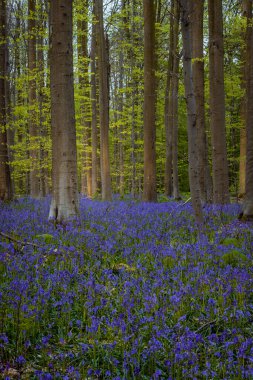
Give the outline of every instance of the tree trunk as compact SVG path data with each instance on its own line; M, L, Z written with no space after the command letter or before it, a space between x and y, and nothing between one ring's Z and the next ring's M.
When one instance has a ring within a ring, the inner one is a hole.
M31 166L30 173L30 195L35 198L39 198L40 194L39 167L38 169L39 163L38 150L36 146L38 141L38 125L36 106L36 0L28 0L28 74L29 82L28 93L28 97L29 115L28 120L30 140L30 150L29 150Z
M241 55L242 66L241 71L242 77L241 84L241 88L245 95L243 96L241 106L241 124L242 122L240 133L240 156L239 179L239 192L238 196L242 198L245 194L246 170L246 86L247 78L246 67L245 63L248 52L246 46L242 46ZM248 6L249 0L242 0L242 17L247 19L248 15L247 13L249 8ZM243 39L247 40L247 35L248 29L243 29Z
M92 165L91 151L90 147L91 143L91 121L87 117L87 112L85 108L87 107L86 100L89 96L89 88L88 77L89 73L88 54L88 35L88 28L87 15L82 8L82 15L80 15L81 19L78 20L78 53L79 75L79 84L80 88L81 102L80 109L81 125L84 131L83 139L84 139L83 155L82 159L83 163L83 168L81 174L81 192L86 194L88 197L92 197L92 173L91 169ZM83 5L88 11L88 4L87 0L86 0Z
M207 139L205 131L205 106L204 83L204 66L203 43L203 27L204 5L203 0L195 0L192 5L192 38L193 44L192 48L193 59L192 63L193 79L194 90L196 102L196 120L198 135L199 174L200 182L200 193L202 202L206 203L208 199L208 191L207 193L208 185L208 175L210 178L210 169L208 163Z
M50 78L51 100L52 140L53 155L52 168L52 176L53 192L50 210L49 217L57 222L63 222L76 217L78 213L79 203L77 180L77 164L76 141L74 99L73 72L72 22L72 1L68 0L53 0L51 3L51 25Z
M197 223L201 227L203 223L203 214L201 205L200 194L199 175L198 154L197 152L198 148L196 116L196 103L194 93L192 73L192 41L190 17L190 0L180 0L181 14L181 24L183 44L183 63L184 79L185 93L187 108L188 139L189 174L191 197Z
M100 152L101 170L102 192L102 200L112 200L111 181L110 169L109 146L109 96L108 67L108 53L106 47L106 40L104 31L103 10L103 0L95 0L95 10L97 22L98 61L99 81L99 104L100 126Z
M153 202L157 200L156 183L156 152L155 145L156 139L155 116L155 7L154 0L143 0L144 12L144 179L143 200L146 201Z
M37 64L38 77L37 90L38 112L38 121L40 140L40 148L39 157L40 165L39 169L40 183L40 196L45 197L49 192L49 171L46 163L48 160L48 152L45 146L45 141L49 138L48 133L46 122L45 113L44 107L46 106L45 85L45 79L46 69L45 65L46 61L44 56L45 44L44 37L45 39L47 25L44 7L44 0L39 0L39 15L40 25L38 26L37 49L37 58L38 66Z
M96 195L98 188L98 172L97 168L98 156L97 152L98 148L98 123L97 100L97 96L96 75L97 71L96 64L96 34L95 25L93 22L92 27L92 33L91 50L90 54L91 64L91 80L90 78L91 86L91 113L92 111L91 125L92 155L92 198Z
M248 0L247 3L247 21L246 44L247 51L246 58L246 76L247 80L246 89L246 176L245 193L245 197L243 205L243 219L253 219L253 49L253 45L252 6L252 1Z
M10 169L8 164L9 160L8 155L7 139L6 122L6 110L7 106L6 101L6 87L7 83L6 70L7 59L6 24L6 0L1 0L0 3L0 68L0 129L0 200L7 201L12 198L11 186Z
M173 61L172 70L171 89L171 93L172 117L171 122L172 120L172 156L173 178L173 196L175 200L180 198L179 190L178 167L178 96L179 74L179 53L178 49L179 29L179 5L177 0L176 0L174 8L174 16L175 20L174 22L173 45Z
M213 201L217 204L222 204L229 203L229 190L228 169L226 140L225 117L225 104L224 81L224 57L223 34L222 0L208 0L209 20L209 63L210 103L210 121L212 140L212 153L213 175Z

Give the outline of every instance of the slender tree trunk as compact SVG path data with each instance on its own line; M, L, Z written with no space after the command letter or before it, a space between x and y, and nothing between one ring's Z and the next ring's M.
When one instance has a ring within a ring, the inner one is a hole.
M245 62L248 54L247 47L243 45L241 53L242 66L241 71L242 75L241 86L242 89L245 94L243 97L241 105L241 120L242 124L240 132L240 156L239 179L239 197L243 197L245 194L246 170L246 86L247 78L246 67ZM249 0L242 0L242 18L247 18L248 17L247 13L249 8L248 6ZM245 30L243 30L243 38L247 41L247 28L245 34Z
M49 216L49 218L59 222L64 222L77 216L79 207L79 202L77 182L77 164L76 141L74 98L73 71L72 22L72 0L53 0L51 3L51 26L50 77L51 99L52 138L53 150L52 175L53 193Z
M156 140L155 115L155 7L154 0L143 0L144 12L144 178L143 201L157 201L156 182L156 150L155 146Z
M179 53L178 49L179 29L179 16L180 18L179 9L179 5L178 0L176 0L174 10L174 16L175 20L174 24L173 45L173 64L172 69L171 90L172 120L172 156L173 178L173 196L176 200L180 198L179 190L178 167L178 97L179 75Z
M98 55L99 84L99 103L100 125L100 150L101 170L102 192L102 200L112 200L111 181L110 169L109 146L109 94L108 71L108 53L106 47L106 40L104 31L103 10L103 0L95 0L95 9L97 21L97 29Z
M29 126L30 142L30 151L29 149L31 166L30 173L30 195L35 198L38 198L40 195L40 188L39 171L38 167L39 165L38 150L36 146L38 141L38 132L36 104L36 0L28 0L28 66L28 72L29 82L28 95L29 115L28 122Z
M6 201L12 199L11 185L10 170L8 162L9 162L7 142L6 119L6 91L7 80L6 73L7 54L6 29L6 0L1 0L0 3L0 68L0 200Z
M203 214L201 205L200 194L199 175L198 154L197 152L198 148L196 116L196 103L194 93L192 73L192 41L190 15L190 0L179 0L181 9L181 24L183 43L183 65L184 77L185 93L187 108L188 138L189 173L191 195L196 221L200 227L203 223Z
M92 154L92 194L93 198L96 194L98 189L98 172L97 168L98 156L97 152L98 148L98 132L97 128L98 122L97 101L97 97L96 74L97 73L96 66L96 34L95 25L93 22L92 29L92 33L91 50L90 54L91 62L91 107L92 115L91 124Z
M124 69L124 55L123 48L120 52L119 61L119 96L118 103L119 101L118 110L121 121L119 125L119 143L118 141L119 147L119 189L120 195L124 195L124 184L125 180L124 175L124 142L123 144L124 138L124 131L122 119L123 109L123 91ZM121 43L123 47L123 41L124 37L127 37L127 33L126 26L122 27L122 32ZM124 15L125 12L126 4L126 0L121 0L121 10ZM123 19L124 25L128 25L127 24L127 17L124 16Z
M246 60L246 76L247 80L246 89L246 172L245 197L243 205L243 219L253 219L253 99L253 44L252 7L252 1L248 0L247 3L247 21L246 44L247 51Z
M88 77L89 73L88 54L88 40L87 36L88 32L88 26L87 17L83 11L82 19L78 21L78 49L79 71L79 81L81 97L81 104L80 108L81 118L81 125L84 130L84 148L83 155L82 159L84 168L81 173L81 192L86 194L90 198L92 195L92 165L91 161L92 161L90 145L91 145L91 121L87 119L86 113L87 113L85 101L89 96ZM88 4L87 0L84 3L85 9L88 9Z
M203 0L195 0L192 5L192 20L193 62L192 66L193 74L193 81L196 104L196 119L198 135L199 172L200 180L200 193L202 202L206 203L208 199L208 176L210 176L210 169L208 163L207 139L205 131L205 105L204 82L204 65L203 42L203 28L204 6Z
M225 117L225 104L224 81L224 57L223 34L222 0L208 0L209 20L209 63L210 103L210 120L212 139L212 153L213 175L213 201L217 204L224 204L229 202L229 190L228 169L226 140Z
M40 151L39 156L40 166L39 170L40 182L40 196L45 197L49 192L49 171L46 165L46 161L48 160L48 154L47 150L45 146L45 141L49 138L45 121L45 113L44 109L45 105L45 70L46 72L45 63L44 52L45 48L45 44L44 40L45 32L47 26L44 11L44 0L39 0L39 16L40 24L38 27L37 47L38 77L37 90L38 112L38 121L40 140Z

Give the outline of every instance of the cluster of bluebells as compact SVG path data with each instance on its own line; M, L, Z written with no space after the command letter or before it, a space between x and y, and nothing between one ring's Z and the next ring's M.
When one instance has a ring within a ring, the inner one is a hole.
M55 225L47 221L49 205L49 198L43 201L24 199L11 204L1 204L0 223L1 231L12 239L0 237L0 376L7 380L15 370L19 377L35 379L201 379L253 379L253 308L252 225L239 223L236 218L239 212L239 205L219 206L207 206L205 210L205 230L200 234L194 221L191 205L173 202L150 204L129 200L125 201L115 200L111 203L82 199L80 217L67 225Z

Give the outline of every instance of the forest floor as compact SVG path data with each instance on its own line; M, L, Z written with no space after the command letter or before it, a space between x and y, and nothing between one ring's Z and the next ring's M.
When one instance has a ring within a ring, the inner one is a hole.
M240 207L237 203L221 207L209 205L205 207L205 230L201 237L195 223L190 203L172 201L154 204L147 204L130 200L105 202L82 199L80 217L71 223L64 226L48 223L49 199L41 200L22 199L9 204L0 203L0 378L7 379L161 379L172 380L195 379L253 379L253 224L237 221Z

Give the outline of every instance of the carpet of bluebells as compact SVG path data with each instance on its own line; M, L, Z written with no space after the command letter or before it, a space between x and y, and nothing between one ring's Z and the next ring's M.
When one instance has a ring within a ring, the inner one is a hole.
M205 207L205 231L200 234L195 223L190 203L165 202L156 204L146 204L132 200L105 202L82 199L80 217L68 225L56 225L48 222L49 199L41 200L21 199L9 204L0 204L0 320L0 378L7 379L142 379L172 380L195 379L253 379L253 227L251 223L242 223L237 220L240 206L236 204L222 207L210 206Z

